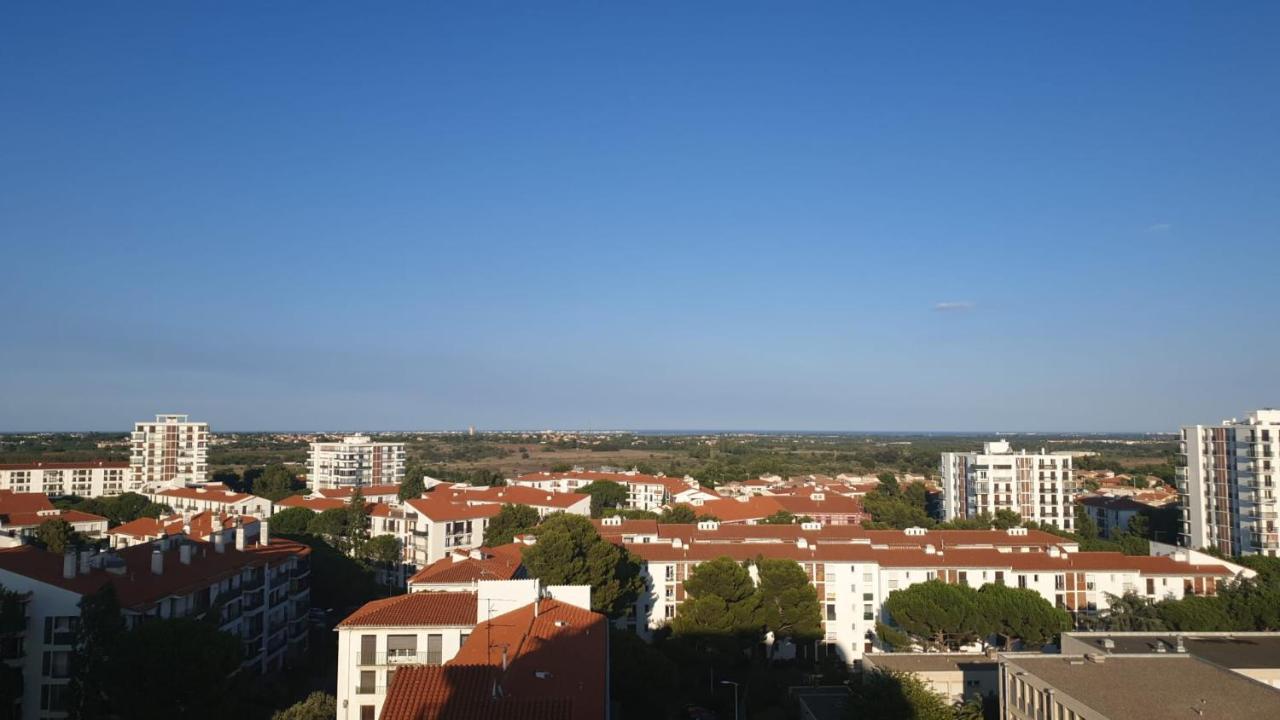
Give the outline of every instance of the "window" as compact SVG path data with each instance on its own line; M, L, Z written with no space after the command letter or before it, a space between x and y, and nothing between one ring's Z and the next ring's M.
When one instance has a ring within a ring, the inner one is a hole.
M864 620L870 620L874 619L874 612L872 604L864 604L863 617Z
M65 651L45 651L43 655L42 671L44 676L52 678L62 679L70 677L70 653Z
M387 640L387 662L394 662L401 660L412 662L416 660L417 648L417 635L407 634L409 635L388 635Z
M437 665L442 664L442 634L429 634L427 638L427 655L426 662L430 665Z
M826 604L826 620L831 621L836 620L836 606L833 604Z
M68 686L65 684L46 684L42 686L41 699L41 709L46 711L57 712L62 712L67 710L67 690Z
M356 691L357 694L373 694L375 691L377 671L360 671L359 682Z
M672 565L667 565L665 568L665 579L669 582L675 580L675 567Z
M674 617L675 612L675 608L671 605L666 605L664 608L664 618L670 619Z
M360 639L361 641L361 647L358 659L358 664L363 665L371 665L376 663L376 657L377 635L362 635Z
M1027 578L1025 575L1018 575L1018 587L1024 589L1028 587Z
M360 708L360 720L376 720L375 710L375 706L369 705L362 705Z
M461 633L460 638L460 646L466 643L469 637L470 633Z
M869 602L873 600L873 593L863 593L863 598L864 602Z

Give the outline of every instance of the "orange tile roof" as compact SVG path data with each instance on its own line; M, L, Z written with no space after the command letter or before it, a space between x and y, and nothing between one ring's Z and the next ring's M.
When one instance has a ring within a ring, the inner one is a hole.
M179 499L202 500L224 503L234 503L257 498L257 496L245 493L239 493L229 489L220 484L212 484L197 488L176 488L161 490L153 493L158 496Z
M325 510L345 508L348 503L344 500L328 498L309 497L302 495L295 495L284 498L274 505L286 508L301 507L318 513Z
M194 549L191 564L180 563L180 552L176 543L164 554L163 574L157 575L151 572L152 551L159 546L152 543L141 544L112 552L124 563L124 573L117 575L100 568L91 568L88 572L69 579L63 577L63 556L48 552L29 545L0 550L0 568L83 595L94 592L108 582L114 584L121 607L141 610L169 596L186 594L241 572L246 567L265 564L275 564L290 556L309 556L310 548L303 544L281 539L273 539L270 548L250 548L240 552L229 546L221 553L216 552L210 542L190 541Z
M382 484L378 485L361 486L361 492L364 497L398 495L400 488L399 484ZM326 498L349 499L354 493L354 489L350 487L342 487L340 488L324 488L315 490L315 494Z
M0 470L54 470L108 468L113 469L128 469L130 465L129 461L115 461L98 460L94 461L74 462L50 461L42 461L30 463L0 463Z
M107 518L100 516L75 510L60 510L54 507L44 493L18 493L0 489L0 522L9 527L34 527L50 520L62 520L69 523L94 523L107 522Z
M620 538L624 535L657 535L659 531L659 525L655 519L623 519L619 525L605 525L601 519L591 519L601 537L608 539L614 537Z
M189 536L196 539L205 539L213 533L215 524L223 530L235 527L237 520L245 527L258 523L258 518L247 515L237 515L219 512L203 511L192 515L186 520L182 514L174 514L162 519L140 518L122 524L108 531L108 535L128 535L135 538L148 538L185 533L185 527L190 524Z
M831 514L858 515L863 514L863 507L860 501L846 496L825 492L822 500L813 499L809 493L775 496L771 498L779 507L797 515L827 515Z
M458 501L510 504L549 507L564 509L590 499L589 495L577 493L548 492L525 486L502 486L460 490L438 488L428 493L427 497L442 496Z
M499 669L485 665L461 665L450 663L443 666L402 666L397 670L387 693L380 720L521 720L574 720L572 698L532 698L495 696L494 687L500 675ZM602 713L593 717L604 717Z
M711 516L727 523L761 519L774 514L783 509L774 496L749 496L745 500L725 499L707 501L699 506L691 506L697 516L702 517Z
M536 472L519 476L517 481L539 481L563 479L579 479L591 481L610 481L622 484L637 484L660 485L673 494L691 488L682 478L641 474L593 472Z
M443 495L439 496L428 492L426 497L406 500L406 504L426 517L434 521L448 521L487 518L495 516L501 511L501 505L489 503L471 505L461 502L455 502Z
M461 584L475 582L481 580L507 580L516 578L521 572L522 566L521 543L513 543L492 548L483 547L473 551L482 556L479 560L469 556L465 559L455 559L451 554L425 567L408 579L409 585L430 583L451 584Z
M404 626L475 626L477 618L476 594L463 592L421 592L370 601L339 623L337 627Z

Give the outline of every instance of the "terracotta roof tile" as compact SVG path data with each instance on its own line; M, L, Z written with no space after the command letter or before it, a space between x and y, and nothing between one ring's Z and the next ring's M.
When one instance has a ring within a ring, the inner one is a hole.
M481 580L507 580L516 578L520 574L522 566L521 544L513 543L493 548L480 548L474 551L482 556L479 560L469 556L464 559L455 559L453 555L447 556L425 567L414 575L408 581L410 585L430 583L451 584L462 584L475 582Z
M572 698L549 698L495 697L494 688L499 673L496 668L485 665L459 665L450 663L443 666L403 666L397 670L388 691L381 715L381 720L524 720L573 720Z
M339 623L337 627L370 626L474 626L477 618L476 593L454 592L423 592L391 597L369 602Z

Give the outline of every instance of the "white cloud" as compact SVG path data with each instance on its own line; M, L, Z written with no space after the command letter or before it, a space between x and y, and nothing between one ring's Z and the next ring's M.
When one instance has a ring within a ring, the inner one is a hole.
M1171 230L1174 226L1170 223L1156 223L1145 228L1144 233L1165 233Z
M969 301L944 301L935 303L934 310L940 312L964 312L972 310L976 307L976 303Z

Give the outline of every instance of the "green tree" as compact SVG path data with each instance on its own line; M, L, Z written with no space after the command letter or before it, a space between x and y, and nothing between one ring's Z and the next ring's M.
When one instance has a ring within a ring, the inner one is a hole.
M236 696L232 691L234 674L240 667L241 649L239 638L219 631L213 623L183 618L154 620L144 623L123 635L108 667L109 704L116 716L140 720L168 720L174 717L205 719L224 718L234 712Z
M591 511L592 517L601 517L603 512L607 508L620 508L626 505L628 494L627 488L618 483L606 480L593 482L579 489L578 492L591 496Z
M56 554L62 554L76 542L77 534L69 523L60 519L51 519L43 522L36 528L35 537L49 552Z
M1171 631L1226 631L1251 628L1238 628L1235 620L1229 615L1225 604L1219 597L1189 596L1179 600L1167 600L1156 603L1156 610L1161 623Z
M1054 641L1059 634L1071 627L1071 618L1066 611L1055 607L1034 590L1013 588L998 584L986 584L977 591L978 613L982 620L973 627L978 631L998 632L1010 637L1021 639L1026 646L1039 647Z
M290 507L275 513L270 518L271 532L295 535L309 532L310 523L318 516L314 511L304 507Z
M953 720L956 714L945 697L935 692L914 674L879 671L863 672L856 681L850 683L850 697L846 712L849 720Z
M897 628L911 635L923 644L954 649L975 639L987 629L979 615L976 593L972 588L933 580L891 592L883 606Z
M344 543L348 533L347 527L351 518L347 508L331 508L314 515L308 525L308 533L326 538L331 543L333 547L344 553L348 548Z
M656 521L661 524L693 524L697 523L699 519L692 507L684 504L677 504L663 510ZM702 519L712 519L709 516Z
M1022 526L1022 518L1018 512L1008 509L997 509L991 520L991 526L997 529L1005 530Z
M489 547L493 547L513 542L516 535L528 533L538 525L540 518L536 509L525 505L509 504L503 506L497 515L490 519L484 534L484 544Z
M749 637L752 642L757 639L762 625L761 598L746 568L730 557L721 557L695 565L684 584L687 597L680 605L671 626L677 635L694 636Z
M347 514L346 537L346 549L355 557L361 557L363 553L363 548L369 537L369 512L361 488L357 484L345 509Z
M370 539L363 547L363 558L371 563L383 566L390 566L398 564L402 560L401 545L399 539L391 535L380 535Z
M312 693L305 699L283 710L275 712L272 716L272 720L331 720L337 716L337 707L335 697L326 693L317 691Z
M786 510L780 510L775 513L760 520L759 524L796 524L812 522L812 518L808 516L798 516Z
M425 472L417 472L412 474L406 473L405 479L402 482L398 492L398 498L402 501L421 497L425 491L425 485L424 480Z
M802 567L795 561L788 559L776 559L759 557L756 562L759 578L758 591L764 628L774 634L775 641L788 638L800 643L817 639L822 636L822 624L820 604L814 587Z
M522 548L523 562L530 576L538 578L546 585L591 585L592 609L617 618L630 612L637 596L644 585L637 560L626 550L602 539L589 519L576 515L559 513L550 516L532 531L537 537L536 543Z
M83 596L79 604L81 618L76 640L76 652L72 654L71 677L68 688L68 710L71 718L100 718L110 713L110 698L113 688L106 684L111 674L112 665L125 633L125 624L113 583L106 583L96 592Z
M1077 504L1074 511L1075 529L1075 534L1082 540L1095 540L1099 538L1099 530L1097 524L1090 517L1082 505Z
M669 716L678 698L680 667L656 647L638 637L635 632L627 630L613 630L610 635L609 650L610 689L613 700L626 709L626 717L647 718L661 718Z
M1111 631L1157 631L1167 629L1159 611L1151 601L1131 591L1121 596L1117 596L1107 593L1108 607L1099 617L1103 629Z
M292 495L304 488L303 484L299 481L295 472L283 464L272 464L266 468L262 475L253 481L253 493L270 500L276 502Z

